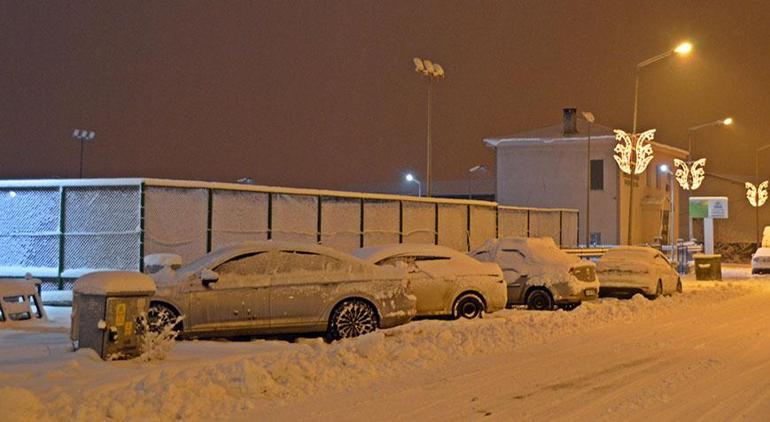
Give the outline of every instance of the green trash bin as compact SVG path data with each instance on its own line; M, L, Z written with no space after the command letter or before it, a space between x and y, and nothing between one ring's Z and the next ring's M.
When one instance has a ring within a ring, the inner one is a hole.
M693 256L695 268L696 280L722 280L721 263L721 255L717 254L710 255L708 254L696 254Z

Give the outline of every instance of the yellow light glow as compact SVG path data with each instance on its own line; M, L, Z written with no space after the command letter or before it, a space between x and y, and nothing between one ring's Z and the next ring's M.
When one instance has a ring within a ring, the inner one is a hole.
M726 118L722 121L723 126L724 125L731 125L733 123L733 119L730 117Z
M689 42L684 42L680 44L674 49L674 52L678 54L683 55L689 54L692 50L693 49L693 45Z
M707 159L703 158L692 163L691 167L688 163L678 159L674 159L674 163L677 168L675 173L675 177L680 186L684 190L695 190L700 187L705 177L705 171L704 167Z
M746 196L750 204L754 207L761 207L767 201L768 197L768 191L767 191L769 183L768 181L764 181L757 187L749 182L745 182L745 186L747 190Z
M629 134L622 130L614 130L616 140L623 143L617 143L613 151L618 154L613 156L619 167L625 174L631 174L633 165L633 174L638 175L643 173L653 158L653 150L652 145L648 142L654 139L655 129L648 130L640 134ZM631 160L635 154L635 163Z

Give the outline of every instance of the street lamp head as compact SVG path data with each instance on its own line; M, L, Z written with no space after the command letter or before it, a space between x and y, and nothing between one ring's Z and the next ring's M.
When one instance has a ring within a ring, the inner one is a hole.
M582 114L585 120L589 122L590 123L594 123L595 119L595 117L592 112L584 111Z
M411 182L415 180L413 175L411 173L407 173L405 176L405 180L408 182Z
M673 51L678 54L681 55L685 55L689 54L692 50L693 49L693 45L689 42L683 42L679 44L679 45L675 47Z
M483 171L484 173L487 169L485 165L477 165L475 166L470 168L469 171L470 173L474 173L478 171Z
M669 171L669 168L667 164L663 164L659 166L661 172L666 173Z
M415 57L414 59L413 57L413 62L415 65L415 71L421 73L426 73L426 70L422 59L417 57Z
M729 117L721 121L722 124L725 125L731 125L733 122L733 118Z

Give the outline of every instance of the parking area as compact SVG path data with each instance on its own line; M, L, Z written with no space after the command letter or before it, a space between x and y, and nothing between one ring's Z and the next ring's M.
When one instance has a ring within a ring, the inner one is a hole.
M764 332L770 321L770 279L751 276L749 267L726 267L722 282L698 282L685 278L684 293L651 301L639 296L629 300L605 299L585 304L573 311L535 312L518 308L497 312L482 319L453 321L421 320L403 326L329 344L318 338L301 338L293 342L257 339L250 341L179 341L166 360L143 363L136 361L105 362L87 349L72 353L68 333L68 308L47 307L53 323L0 332L0 408L24 409L24 417L144 419L223 417L284 419L310 415L347 420L365 416L375 420L420 418L465 420L484 416L548 418L564 414L615 419L635 416L640 410L674 419L693 407L716 418L746 416L750 421L769 411L765 388L770 378L770 341ZM708 399L713 394L733 394L729 405ZM663 406L677 400L682 406Z

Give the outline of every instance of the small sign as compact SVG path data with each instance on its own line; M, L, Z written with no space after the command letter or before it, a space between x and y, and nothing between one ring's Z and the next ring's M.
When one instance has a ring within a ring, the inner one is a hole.
M689 214L691 218L701 218L724 219L728 218L729 214L728 209L728 201L727 197L691 197L689 200Z

